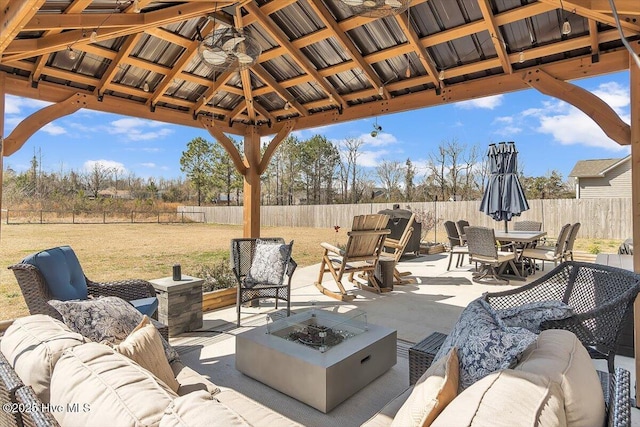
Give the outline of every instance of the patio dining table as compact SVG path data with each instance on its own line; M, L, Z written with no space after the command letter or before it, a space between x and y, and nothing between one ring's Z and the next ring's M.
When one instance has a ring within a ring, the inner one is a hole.
M515 263L518 267L523 262L521 258L522 250L529 247L547 234L545 231L500 231L496 230L495 233L496 240L500 242L506 242L513 243L514 250L516 253ZM517 251L515 251L516 244L520 244ZM530 275L536 271L533 270L528 272ZM517 272L513 272L518 276L521 275Z

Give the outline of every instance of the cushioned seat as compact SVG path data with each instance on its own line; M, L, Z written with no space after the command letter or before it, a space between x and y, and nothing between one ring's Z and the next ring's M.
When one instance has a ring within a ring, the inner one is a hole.
M76 254L70 246L65 245L40 251L26 257L19 263L9 267L15 275L31 314L46 314L61 320L60 315L47 302L51 300L69 301L74 300L85 300L90 297L111 296L117 296L130 302L143 314L153 317L159 307L154 287L148 281L137 279L100 283L89 280L85 275Z

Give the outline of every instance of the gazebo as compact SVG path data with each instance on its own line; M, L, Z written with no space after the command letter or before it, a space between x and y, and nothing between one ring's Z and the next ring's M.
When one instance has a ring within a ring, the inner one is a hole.
M369 0L251 0L214 2L201 0L0 0L0 132L3 156L11 156L38 129L56 119L84 108L206 129L227 151L244 179L244 236L255 237L260 235L260 178L278 145L291 131L532 88L563 100L588 114L614 142L632 147L634 240L640 241L640 199L640 48L640 5L637 0ZM631 94L631 124L625 123L604 101L569 81L629 69ZM6 94L43 100L53 103L22 121L9 135L4 135L4 104ZM244 137L244 154L238 151L226 134ZM260 137L273 136L265 151L261 150ZM634 255L635 270L640 271L640 251Z

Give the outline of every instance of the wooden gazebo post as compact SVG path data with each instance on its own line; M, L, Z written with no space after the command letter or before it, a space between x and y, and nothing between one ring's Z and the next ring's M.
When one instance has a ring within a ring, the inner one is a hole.
M5 106L6 91L5 88L6 83L5 74L1 72L0 77L0 224L2 220L1 210L2 212L2 206L3 170L4 168L3 164L4 134L4 128Z
M220 143L230 156L238 172L244 176L244 183L243 192L244 196L243 211L243 237L254 238L260 237L260 207L261 185L260 177L265 172L276 149L289 134L295 125L295 120L285 121L279 128L278 132L269 143L261 156L260 127L252 125L247 126L244 136L244 158L228 136L209 119L201 118L200 121L204 128Z
M632 172L632 220L633 242L640 243L640 72L631 54L629 58L630 90L630 113ZM635 397L637 406L640 401L640 393L637 386L640 385L640 298L636 298L634 305L634 344L636 380L636 392ZM640 273L640 250L634 250L633 258L634 272Z

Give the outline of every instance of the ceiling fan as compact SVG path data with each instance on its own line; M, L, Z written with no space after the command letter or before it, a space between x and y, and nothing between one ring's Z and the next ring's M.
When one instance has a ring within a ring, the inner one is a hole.
M409 7L411 0L339 0L339 3L344 6L354 15L364 16L373 18L377 18L395 15L405 11Z
M238 70L246 69L255 63L262 51L261 47L258 43L250 34L248 30L241 28L226 27L217 29L203 38L198 47L198 52L203 62L215 69L221 71L225 71L233 69Z

